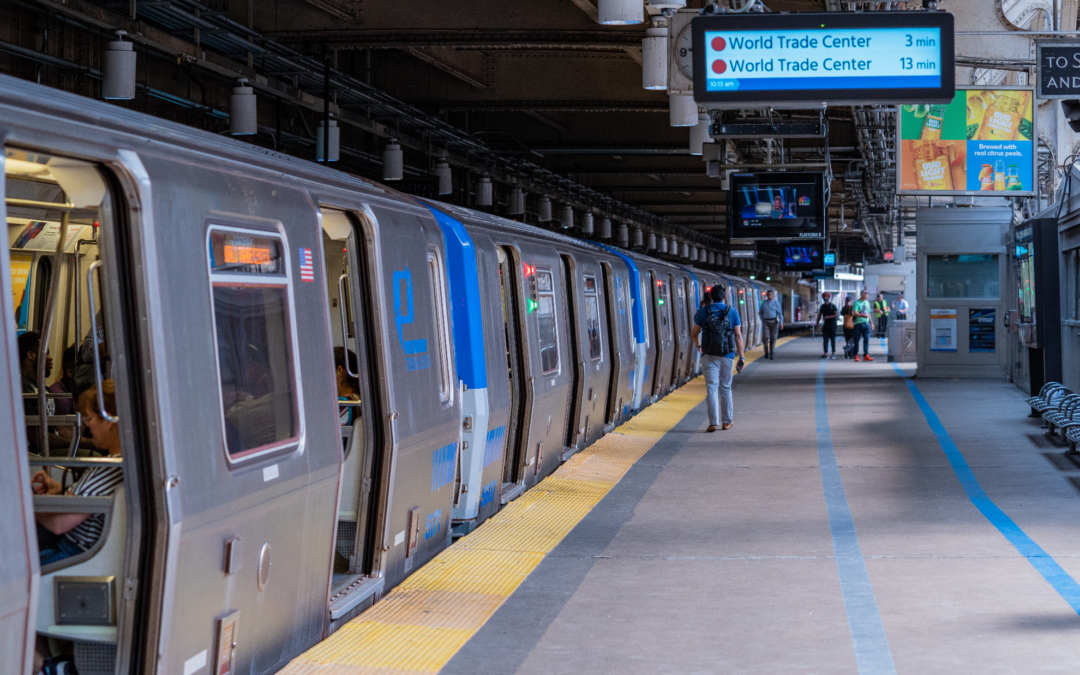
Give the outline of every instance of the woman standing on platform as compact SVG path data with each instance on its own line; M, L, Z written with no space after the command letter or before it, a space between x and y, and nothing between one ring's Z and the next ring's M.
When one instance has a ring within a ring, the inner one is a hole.
M848 345L852 343L854 336L854 317L852 313L852 296L846 296L844 302L843 308L841 309L840 314L843 318L843 334L845 341L845 352Z

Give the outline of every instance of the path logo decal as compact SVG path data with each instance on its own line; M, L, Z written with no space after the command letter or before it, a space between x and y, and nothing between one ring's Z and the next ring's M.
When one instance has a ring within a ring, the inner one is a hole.
M408 371L417 371L430 368L430 357L427 353L427 343L426 339L405 340L403 328L414 322L414 313L412 275L407 266L404 271L394 271L393 276L394 304L394 319L399 342L406 356L406 365Z

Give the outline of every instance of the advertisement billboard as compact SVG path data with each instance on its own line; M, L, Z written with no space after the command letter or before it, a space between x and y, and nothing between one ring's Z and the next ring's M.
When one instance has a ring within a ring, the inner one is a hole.
M692 50L695 100L709 107L748 107L748 103L775 106L786 103L856 103L860 104L923 101L948 102L954 95L953 16L946 12L920 12L810 13L792 13L703 15L692 20Z
M958 89L955 98L949 104L914 104L901 106L898 113L897 173L898 193L913 195L1029 196L1035 195L1036 157L1032 88L997 87L992 89Z

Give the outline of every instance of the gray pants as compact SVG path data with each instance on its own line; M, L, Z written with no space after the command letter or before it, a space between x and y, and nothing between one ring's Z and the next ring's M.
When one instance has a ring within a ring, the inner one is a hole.
M779 334L779 319L763 319L762 332L762 337L765 355L768 356L774 353L775 347Z
M731 389L735 363L734 358L702 354L700 361L706 384L707 390L706 403L710 425L720 425L722 420L724 424L732 423L733 413L733 402Z

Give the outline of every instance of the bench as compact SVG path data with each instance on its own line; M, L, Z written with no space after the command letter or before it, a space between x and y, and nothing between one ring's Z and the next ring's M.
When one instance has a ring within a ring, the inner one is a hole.
M1061 427L1071 422L1075 412L1080 405L1080 395L1070 394L1056 398L1057 406L1046 410L1042 413L1042 417L1048 424L1047 435L1054 436L1056 428Z
M1031 416L1039 416L1044 412L1056 406L1060 397L1073 393L1063 385L1057 382L1050 382L1042 387L1038 395L1027 398L1026 402L1032 409L1034 414Z

